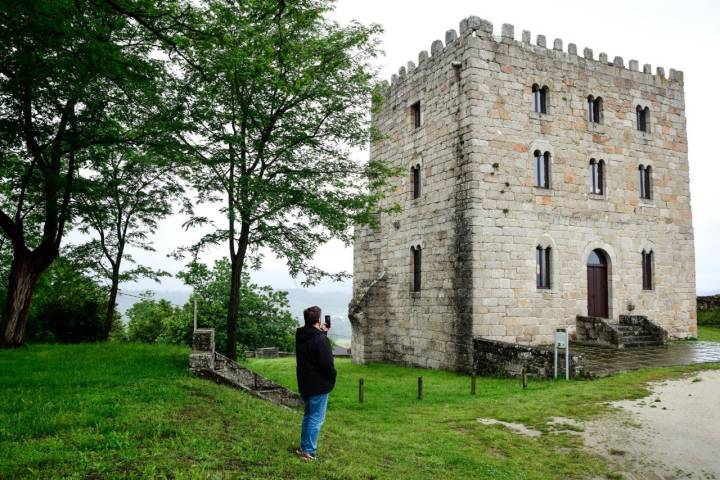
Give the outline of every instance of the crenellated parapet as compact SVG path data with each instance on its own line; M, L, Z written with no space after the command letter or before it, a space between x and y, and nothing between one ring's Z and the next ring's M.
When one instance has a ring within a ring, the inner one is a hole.
M664 67L657 67L653 74L651 64L644 64L641 71L639 60L631 59L626 65L623 57L617 55L610 61L607 53L601 51L596 59L592 48L585 47L580 55L576 43L568 43L565 50L563 39L555 38L550 49L545 35L537 34L533 44L530 30L523 30L519 41L515 39L515 27L511 24L503 24L498 35L494 34L493 23L475 16L470 16L460 21L459 32L453 29L446 31L444 41L437 39L431 43L430 51L423 50L418 54L417 64L411 61L399 69L398 73L392 75L389 83L383 82L386 93L389 94L397 86L422 72L427 66L441 58L448 49L469 36L480 37L501 44L512 45L534 54L563 58L568 62L590 66L615 69L619 76L623 70L637 75L637 80L654 84L671 82L682 85L684 81L683 72L670 68L667 76Z

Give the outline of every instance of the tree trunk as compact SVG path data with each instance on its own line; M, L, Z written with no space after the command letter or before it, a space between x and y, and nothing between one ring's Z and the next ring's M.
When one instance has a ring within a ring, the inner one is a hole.
M11 267L6 303L0 323L0 332L2 336L0 340L0 348L10 348L17 347L23 344L25 331L32 299L38 282L50 262L43 266L44 262L39 265L33 258L15 253Z
M103 334L103 339L106 340L108 339L112 329L119 286L119 265L113 267L111 283L105 319L105 326Z
M227 357L236 361L237 353L237 328L239 313L239 308L241 297L241 289L242 275L249 236L249 225L243 224L241 228L240 236L237 253L231 256L231 281L227 323Z

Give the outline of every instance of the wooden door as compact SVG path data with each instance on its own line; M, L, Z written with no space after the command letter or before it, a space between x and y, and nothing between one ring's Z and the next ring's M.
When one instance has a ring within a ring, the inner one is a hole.
M588 316L595 317L608 318L608 292L607 269L607 265L587 265L587 272L588 294Z

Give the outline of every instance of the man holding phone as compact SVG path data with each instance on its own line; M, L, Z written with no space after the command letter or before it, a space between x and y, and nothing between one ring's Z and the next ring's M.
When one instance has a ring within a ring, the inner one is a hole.
M302 423L300 448L295 452L306 460L316 460L317 442L321 427L324 421L329 393L334 389L336 377L331 344L326 334L330 328L330 318L326 315L326 324L320 324L321 309L315 305L304 310L303 314L305 325L296 331L296 371L299 390L304 403L304 414Z

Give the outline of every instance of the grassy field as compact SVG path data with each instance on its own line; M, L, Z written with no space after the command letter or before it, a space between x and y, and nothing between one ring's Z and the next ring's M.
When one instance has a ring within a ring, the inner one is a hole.
M716 327L704 326L698 325L698 339L702 341L720 342L720 328Z
M345 360L338 361L339 381L329 403L328 417L320 441L320 462L305 464L290 453L297 443L300 412L278 407L231 389L186 375L187 350L181 347L111 343L67 346L36 345L0 354L0 478L245 478L404 479L461 478L526 479L617 477L601 459L582 451L580 440L569 434L550 434L546 422L551 415L583 419L603 412L606 401L645 395L645 382L681 375L698 367L645 370L594 381L532 381L526 391L513 379L478 378L477 397L469 396L469 378L458 374L385 365L356 366ZM294 359L251 361L250 366L294 388ZM522 437L498 426L483 426L476 421L479 416L521 422L547 433L537 439ZM366 379L366 403L357 404L357 382L360 375ZM416 378L422 374L425 381L425 400L416 400Z

